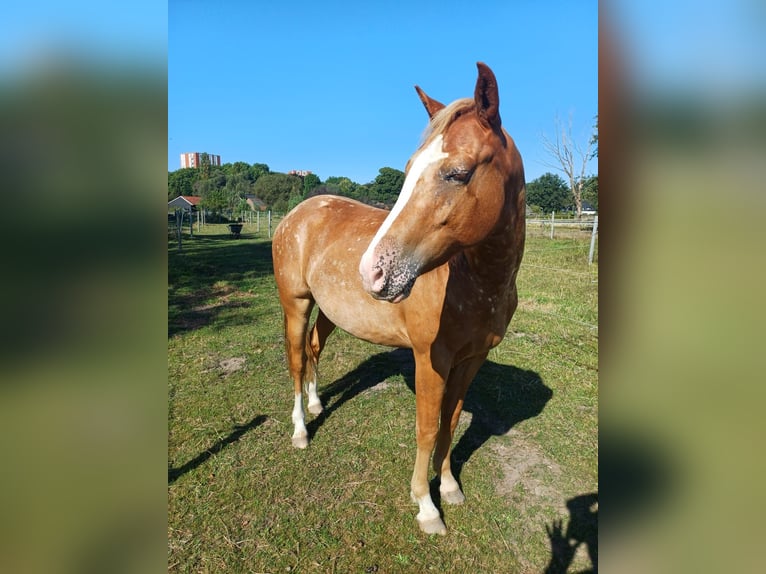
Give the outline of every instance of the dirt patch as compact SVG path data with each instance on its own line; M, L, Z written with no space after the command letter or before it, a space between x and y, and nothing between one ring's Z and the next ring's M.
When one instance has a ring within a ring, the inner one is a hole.
M560 466L554 461L547 458L535 444L525 441L520 433L512 430L505 435L513 438L511 442L496 442L491 448L501 467L503 477L496 486L498 494L509 497L519 486L523 487L523 491L533 497L529 504L561 507L562 514L567 512L564 503L565 495L549 484L555 483L562 472Z
M377 392L385 390L389 388L390 387L390 383L384 380L369 388L366 392Z
M512 440L496 441L491 447L491 451L498 462L502 471L502 476L496 485L496 492L505 498L509 499L529 524L537 524L541 530L548 526L539 516L549 509L554 509L562 520L569 515L566 505L567 495L557 489L555 485L561 482L562 469L557 463L546 456L537 445L525 439L519 431L512 429L505 435ZM533 564L525 559L523 549L519 541L511 539L509 543L516 552L525 571L542 571L540 565ZM572 563L584 567L590 564L582 544L576 554Z
M551 313L557 311L557 306L552 303L543 303L539 302L529 299L520 299L518 306L519 310L522 310L530 312L536 312Z
M246 363L246 359L243 357L235 357L226 359L219 362L219 366L225 375L227 375L242 369Z
M173 334L179 331L185 331L194 330L209 325L219 313L227 309L243 308L248 307L250 303L247 299L252 298L252 294L236 289L229 285L216 285L211 289L203 289L188 295L173 298L171 306L179 311L169 321L169 333Z
M190 311L199 313L211 310L225 305L236 306L246 306L245 302L239 302L235 305L231 305L230 301L234 298L242 298L252 296L249 293L238 290L232 286L225 284L215 284L211 290L202 290L192 295L190 299L193 302L214 297L218 298L215 302L206 304L196 304L190 307Z

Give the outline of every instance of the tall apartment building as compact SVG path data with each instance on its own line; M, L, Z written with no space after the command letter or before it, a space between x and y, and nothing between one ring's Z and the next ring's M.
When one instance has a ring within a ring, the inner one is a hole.
M220 155L216 155L203 152L189 152L180 154L181 162L181 168L200 167L203 161L207 158L208 164L212 166L221 166L221 160Z

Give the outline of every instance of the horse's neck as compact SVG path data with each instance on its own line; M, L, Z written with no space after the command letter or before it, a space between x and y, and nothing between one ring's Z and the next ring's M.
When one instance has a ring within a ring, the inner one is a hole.
M509 293L515 281L523 250L523 233L517 233L511 220L509 221L480 243L463 251L461 257L463 264L467 266L478 287L485 293L496 293L500 294Z

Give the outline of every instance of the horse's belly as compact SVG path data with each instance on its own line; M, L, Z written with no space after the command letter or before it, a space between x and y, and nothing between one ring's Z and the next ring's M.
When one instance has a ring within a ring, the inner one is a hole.
M319 308L335 325L358 338L377 344L399 347L409 347L410 343L400 309L394 304L375 300L361 288L361 280L358 276L352 280L350 278L340 279L337 283L321 281L315 282L311 287L312 294Z

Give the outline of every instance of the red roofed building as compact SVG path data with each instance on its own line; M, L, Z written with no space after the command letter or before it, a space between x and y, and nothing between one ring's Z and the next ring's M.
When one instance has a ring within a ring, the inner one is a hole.
M175 209L196 210L202 198L198 196L185 196L181 195L168 202L168 210Z

